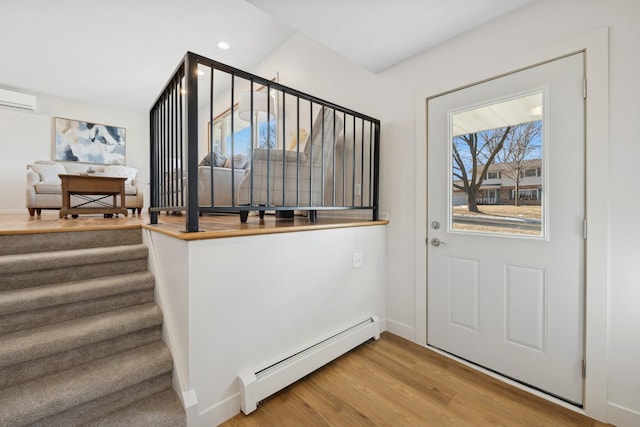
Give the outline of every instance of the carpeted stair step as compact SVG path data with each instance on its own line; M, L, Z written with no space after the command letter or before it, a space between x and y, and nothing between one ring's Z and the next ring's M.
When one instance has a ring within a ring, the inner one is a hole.
M117 414L120 410L144 401L151 396L156 396L160 393L173 393L171 372L163 374L108 395L91 401L54 415L37 421L28 426L33 427L86 427L107 418L112 414ZM128 424L119 424L123 427L137 427L142 424L135 422ZM170 417L175 418L178 414L172 412ZM182 416L186 418L183 409Z
M148 247L142 244L85 249L0 256L0 269L3 273L0 277L0 291L4 290L24 288L34 286L68 282L147 270Z
M0 426L64 427L75 426L186 426L186 415L181 403L172 388L172 360L168 349L162 341L162 314L154 299L155 278L147 269L148 249L142 242L141 228L131 229L61 232L0 237Z
M120 427L125 426L148 427L186 427L186 417L182 404L173 389L169 389L155 394L132 404L123 409L110 414L100 419L86 424L87 427Z
M58 322L66 321L116 310L122 308L129 307L154 301L154 293L153 289L148 289L122 294L116 294L111 296L68 304L60 305L29 311L0 316L0 335L26 329L34 328Z
M101 412L94 401L116 393L121 397L121 391L171 371L172 361L169 351L163 341L137 348L28 382L0 391L0 426L23 426L53 416L64 418L67 410L69 417L64 425L78 425L78 418L72 408L87 404L92 405L94 414ZM126 406L134 401L125 402Z
M137 330L149 328L162 323L162 314L160 308L154 303L148 303L140 306L130 307L96 315L20 331L0 336L0 367L8 366L17 363L21 363L85 345L102 341Z
M148 270L129 274L109 276L95 279L4 291L0 293L0 335L19 330L96 314L120 308L153 301L154 297L153 290L155 281L153 275Z
M44 233L22 234L0 235L0 255L20 254L38 252L47 252L64 250L81 249L100 247L138 244L142 243L142 230L138 227L134 227L127 229L92 230L69 231Z
M106 340L85 345L47 356L7 366L0 368L0 390L26 382L87 363L128 350L162 340L162 325L157 325L152 327L135 331Z
M89 280L84 280L72 282L6 291L1 294L0 305L0 315L4 315L51 306L66 304L144 289L154 289L154 277L149 271L142 271L130 274L116 275Z

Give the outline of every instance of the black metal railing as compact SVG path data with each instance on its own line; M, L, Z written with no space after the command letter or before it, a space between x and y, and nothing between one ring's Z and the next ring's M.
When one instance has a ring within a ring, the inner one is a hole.
M242 221L246 221L249 211L259 211L261 218L265 211L307 211L312 222L316 220L316 211L370 210L373 221L378 219L380 132L379 120L323 100L272 81L188 52L175 71L150 111L150 125L151 223L157 223L159 213L186 212L186 232L198 232L198 217L204 213L239 213Z

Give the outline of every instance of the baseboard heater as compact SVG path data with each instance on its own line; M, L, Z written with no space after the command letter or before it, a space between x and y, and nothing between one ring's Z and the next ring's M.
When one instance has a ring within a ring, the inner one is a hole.
M241 409L244 414L248 414L254 411L261 400L284 388L366 341L372 338L379 339L380 333L380 326L378 316L372 316L364 320L283 359L260 369L243 372L238 377L240 391Z

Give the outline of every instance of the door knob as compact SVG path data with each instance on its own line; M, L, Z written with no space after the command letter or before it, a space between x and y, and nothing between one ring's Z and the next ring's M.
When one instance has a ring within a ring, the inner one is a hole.
M441 241L437 238L432 238L430 242L432 246L437 247L441 245L444 245L445 243Z

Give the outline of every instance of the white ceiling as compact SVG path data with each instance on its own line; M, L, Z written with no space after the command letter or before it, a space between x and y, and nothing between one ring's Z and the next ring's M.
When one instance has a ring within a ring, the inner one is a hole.
M33 91L95 104L146 112L187 50L242 69L250 69L298 30L372 72L378 72L433 46L534 0L227 0L0 0L0 64L0 86L28 92ZM228 51L221 50L215 45L224 39L232 46Z
M348 58L353 62L374 73L381 71L434 46L528 3L533 0L246 0L285 23Z

